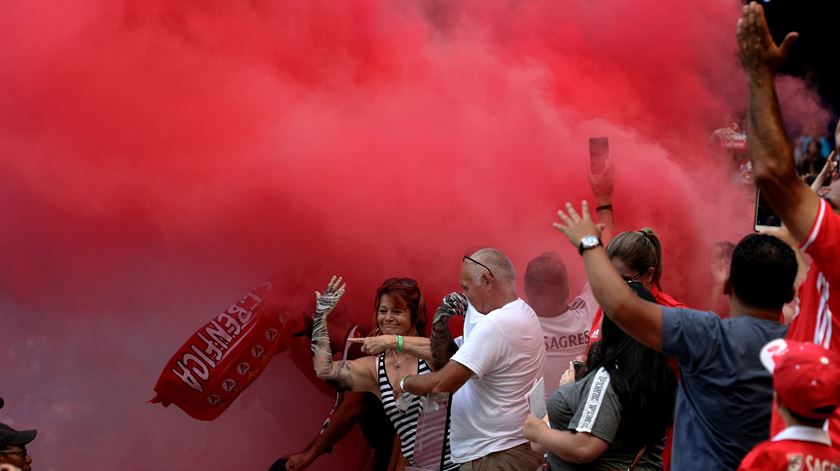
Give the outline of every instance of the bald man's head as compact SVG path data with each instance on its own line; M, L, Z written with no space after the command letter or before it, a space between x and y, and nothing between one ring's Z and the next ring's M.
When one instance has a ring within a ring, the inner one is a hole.
M484 248L465 258L461 269L461 286L470 303L481 313L485 314L500 307L516 299L515 284L515 270L510 259L497 249L489 248Z
M500 251L493 248L484 248L477 251L469 257L480 262L484 265L491 271L494 278L512 283L515 282L515 270L513 265L509 258ZM477 267L481 268L480 265L474 264Z

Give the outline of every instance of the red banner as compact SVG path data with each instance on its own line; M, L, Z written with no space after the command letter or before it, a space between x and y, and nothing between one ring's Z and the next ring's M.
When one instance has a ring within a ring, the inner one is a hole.
M197 330L181 347L167 363L154 389L157 394L150 402L168 406L173 403L195 419L212 420L219 416L263 371L273 356L289 348L292 334L304 328L302 313L288 313L281 308L279 294L273 290L271 281L262 284Z

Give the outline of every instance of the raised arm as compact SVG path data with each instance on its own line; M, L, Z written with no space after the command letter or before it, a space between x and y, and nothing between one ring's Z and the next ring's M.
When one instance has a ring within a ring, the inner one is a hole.
M591 188L596 198L596 211L599 223L603 226L601 233L601 237L604 244L607 245L614 235L614 211L612 203L612 199L614 176L614 169L612 157L607 155L605 161L605 165L601 174L593 174L590 166L589 177Z
M792 32L786 36L780 46L776 46L767 25L762 6L754 1L744 7L737 26L737 35L740 61L748 77L748 117L747 121L748 151L752 166L754 180L764 196L797 241L801 243L807 238L819 207L819 197L797 176L793 151L784 128L775 86L775 75L787 56L798 33Z
M628 334L640 342L657 351L662 351L662 315L660 306L643 300L636 296L612 265L602 245L583 252L584 265L593 294L605 314ZM600 238L600 230L591 219L587 202L583 200L580 216L570 203L566 203L566 211L559 210L557 214L562 223L554 223L554 227L564 233L575 248L580 246L582 238L592 235Z
M451 335L448 324L450 317L454 315L464 317L467 307L467 301L463 295L454 292L445 296L436 311L432 326L431 341L431 350L432 356L430 365L433 370L439 370L443 368L458 349Z
M327 325L327 319L345 292L346 284L342 283L342 278L333 275L323 295L316 291L316 311L313 318L313 331L311 341L311 347L313 358L313 365L317 376L321 379L331 382L340 390L367 391L376 392L376 381L370 370L369 358L364 358L352 361L345 360L333 362Z

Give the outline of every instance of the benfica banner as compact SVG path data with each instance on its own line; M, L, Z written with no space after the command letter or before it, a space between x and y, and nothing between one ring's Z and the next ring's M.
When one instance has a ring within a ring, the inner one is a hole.
M219 416L263 371L273 356L289 348L292 334L304 328L303 314L293 315L281 309L279 294L273 290L272 282L265 282L221 313L215 316L195 332L168 361L155 387L156 396L149 402L167 405L174 404L194 418L201 420L212 420Z

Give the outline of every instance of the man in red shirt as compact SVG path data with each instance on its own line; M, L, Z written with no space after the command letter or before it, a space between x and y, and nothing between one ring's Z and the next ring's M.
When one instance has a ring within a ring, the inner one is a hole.
M752 163L754 179L761 192L805 253L812 257L812 264L806 280L799 291L799 313L793 320L787 335L788 340L811 342L835 352L840 352L840 320L832 314L840 311L840 217L832 211L833 201L821 199L797 176L792 148L783 125L775 85L775 76L798 33L789 33L777 47L769 31L761 4L752 2L744 7L737 29L741 63L748 76L748 114L747 131L749 142L749 155ZM829 421L829 432L835 448L840 448L840 413L834 412ZM773 420L773 434L779 430L782 421Z
M761 352L761 360L765 367L773 373L773 383L776 394L776 408L787 424L786 428L771 439L756 446L743 460L737 471L759 470L764 471L800 469L817 470L840 470L840 451L832 448L828 434L822 427L826 420L840 405L840 355L813 344L777 339L765 345Z

